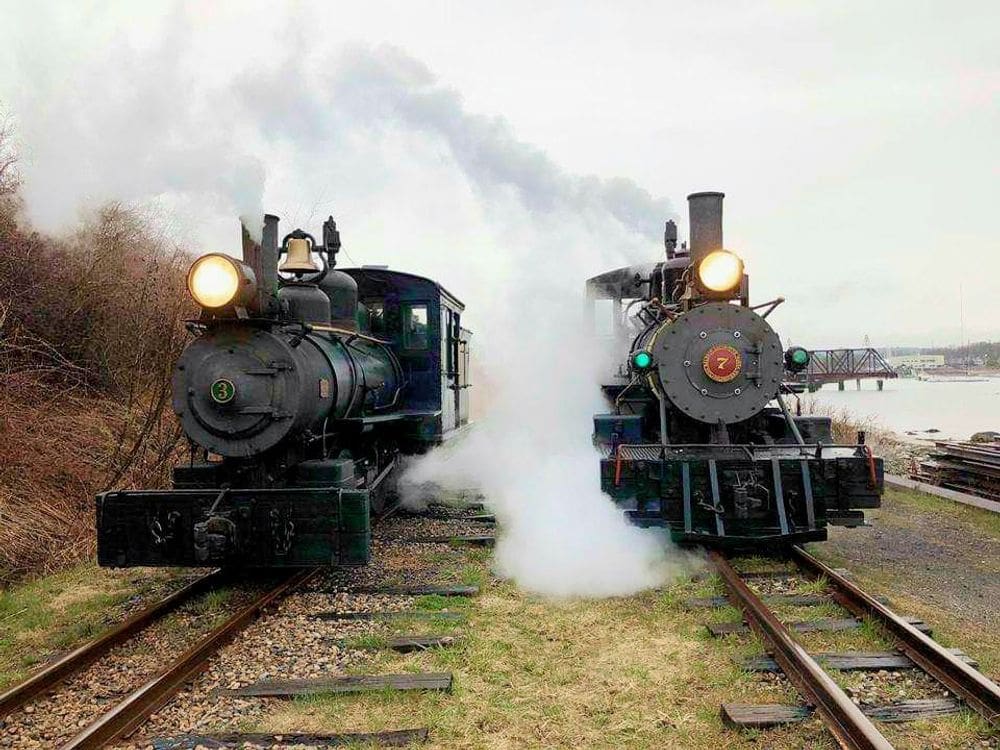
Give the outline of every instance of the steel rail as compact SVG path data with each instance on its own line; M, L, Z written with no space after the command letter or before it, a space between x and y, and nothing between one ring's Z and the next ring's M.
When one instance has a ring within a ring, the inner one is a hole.
M786 627L759 597L749 588L723 554L712 550L710 558L725 584L732 602L742 610L751 628L763 638L783 672L809 703L815 707L840 746L852 750L893 750L893 746L872 722L819 665L792 637Z
M987 720L995 728L1000 728L1000 686L955 656L931 638L918 630L879 601L797 546L792 546L792 557L795 562L815 575L824 577L831 583L833 599L857 616L873 618L895 638L897 648L921 668Z
M0 719L49 691L76 673L84 669L113 648L137 634L156 621L193 597L218 584L223 578L221 571L214 571L199 578L147 608L133 615L101 636L80 646L47 665L24 680L0 694Z
M318 567L299 570L243 608L209 633L181 655L161 673L125 698L113 708L81 731L77 736L62 746L62 750L95 750L125 737L145 722L151 714L163 706L190 680L206 668L212 656L234 638L266 608L309 580L319 572Z

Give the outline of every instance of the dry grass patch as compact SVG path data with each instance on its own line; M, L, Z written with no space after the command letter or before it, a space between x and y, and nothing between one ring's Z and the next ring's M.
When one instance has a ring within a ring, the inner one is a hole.
M175 572L163 569L133 569L113 571L101 569L90 563L75 566L59 573L20 584L0 593L0 689L16 682L28 674L34 666L62 651L75 647L96 636L124 617L126 611L140 606L140 602L164 595L178 585Z
M753 638L709 639L703 625L709 619L734 617L735 610L686 611L682 603L686 597L716 593L712 579L698 583L683 582L664 591L617 599L558 602L527 596L508 584L496 584L472 603L469 622L461 628L465 638L459 646L408 655L379 652L366 663L366 670L384 673L421 670L454 672L456 682L453 694L373 694L362 696L322 696L279 705L254 728L270 731L371 731L424 725L432 729L430 747L448 748L761 747L759 734L733 732L722 727L718 712L721 701L763 702L796 700L786 684L742 672L736 658L760 651ZM818 722L766 734L768 748L834 747Z

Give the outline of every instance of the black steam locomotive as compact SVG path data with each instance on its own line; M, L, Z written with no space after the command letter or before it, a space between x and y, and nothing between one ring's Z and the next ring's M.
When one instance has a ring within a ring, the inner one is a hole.
M244 263L222 254L203 255L190 268L187 287L203 313L188 326L197 336L177 362L173 378L173 407L190 443L190 460L175 468L171 490L105 492L97 497L98 559L102 566L185 566L284 567L364 564L370 557L370 518L392 501L395 472L402 455L420 453L458 433L469 420L469 332L460 325L464 304L433 280L376 267L335 270L340 237L332 217L323 225L322 245L302 230L291 231L278 246L278 218L266 215L261 244L254 243L244 229Z
M738 256L722 248L722 193L708 192L689 195L690 247L678 246L676 224L667 221L665 236L666 261L617 269L588 280L587 293L592 314L602 305L611 345L619 348L618 382L601 386L611 412L594 416L595 442L603 452L600 468L601 486L639 525L667 527L676 541L761 550L773 545L827 539L827 524L858 525L864 522L862 509L879 507L883 486L883 464L864 443L863 432L852 445L834 445L829 417L793 415L784 397L799 390L786 381L809 365L809 351L795 346L786 351L766 319L783 298L752 306L749 302L749 281Z

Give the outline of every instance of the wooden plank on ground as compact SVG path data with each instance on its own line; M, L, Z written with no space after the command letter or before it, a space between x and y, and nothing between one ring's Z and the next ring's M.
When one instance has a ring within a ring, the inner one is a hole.
M313 613L308 616L316 619L334 621L340 620L425 619L462 620L466 617L465 613L457 612L418 610L402 610L400 611L351 612L337 612L333 611Z
M388 585L372 586L360 585L344 589L347 593L360 594L377 594L407 596L420 596L433 595L446 597L459 596L472 597L478 595L480 590L478 586L454 585L421 585L399 586Z
M750 572L741 572L739 576L745 580L764 579L779 579L796 577L809 578L808 574L801 570L793 569L776 569ZM832 570L845 577L850 577L850 573L846 569L840 568L835 568Z
M868 716L879 721L895 723L926 719L958 713L961 709L960 703L955 698L936 698L934 699L920 699L903 701L889 705L862 709Z
M251 746L280 747L292 746L297 747L324 748L374 745L384 747L401 747L416 743L426 742L428 735L427 728L420 728L367 733L313 734L301 733L270 734L262 733L235 733L189 734L151 739L150 744L158 750L194 750L199 747L208 750L219 750Z
M941 487L898 475L886 474L884 476L885 483L899 487L909 489L977 507L1000 514L1000 503L978 496Z
M749 728L760 729L804 721L812 715L812 708L796 705L774 704L751 705L745 704L723 704L720 709L721 718L726 726L737 728ZM871 718L886 722L904 722L931 718L956 713L961 710L959 702L952 698L939 698L902 701L882 706L861 707L863 712Z
M460 642L462 639L454 636L427 636L407 635L403 636L393 637L389 639L387 645L389 649L403 653L426 650L432 648L452 646Z
M780 594L778 595L766 595L761 597L764 602L772 606L784 605L789 606L813 606L834 601L829 596L808 594L804 595L788 594ZM731 604L726 596L712 596L714 597L695 598L687 599L684 604L689 608L717 608ZM877 600L886 605L890 603L887 597L879 596Z
M749 572L741 572L740 577L745 580L770 579L776 579L795 577L804 577L803 571L795 569L776 569L772 570L768 570Z
M720 713L724 725L734 728L760 729L803 721L811 716L812 710L804 706L780 704L721 704Z
M448 521L458 521L475 523L496 524L496 519L494 514L486 513L480 513L472 515L459 515L446 513L428 512L410 512L407 514L413 517L433 520Z
M762 596L763 601L771 606L815 606L833 601L830 597L819 595L785 595ZM724 596L696 598L686 600L685 605L690 608L710 608L726 606L731 602Z
M797 632L825 632L851 630L861 628L861 622L854 618L819 618L814 620L786 623L786 627ZM741 622L731 622L727 623L710 623L705 626L713 637L719 637L734 634L741 634L749 632L748 626ZM930 627L919 618L906 617L905 620L922 632L929 635L931 631Z
M387 690L402 691L451 691L454 676L450 673L401 673L380 675L351 675L303 679L266 680L233 690L225 689L214 691L218 695L241 697L277 697L281 698L299 696L338 693L355 693Z
M905 655L899 652L851 652L824 652L811 655L825 668L843 671L864 671L914 669L918 666ZM745 659L742 664L743 668L749 671L777 673L782 671L773 657L765 655ZM978 666L975 660L966 655L961 649L947 649L972 667Z
M378 650L383 648L403 653L426 650L431 648L446 647L458 644L462 639L455 636L437 636L404 635L389 638L382 644L374 643L370 646L352 646L350 641L346 639L335 639L334 643L341 648L353 648L361 650Z
M398 540L403 543L418 544L443 544L477 546L493 546L496 538L492 535L481 535L479 536L435 536L408 538Z
M434 502L427 503L427 508L442 508L454 510L464 510L481 511L485 510L485 504L482 502L474 502L461 503L460 505Z

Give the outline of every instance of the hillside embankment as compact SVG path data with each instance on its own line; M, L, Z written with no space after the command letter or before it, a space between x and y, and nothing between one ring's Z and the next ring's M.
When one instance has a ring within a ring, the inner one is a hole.
M93 494L108 488L151 486L164 483L181 438L169 408L169 373L185 337L183 320L193 312L183 286L188 257L161 234L146 214L120 205L107 205L87 216L70 236L54 237L35 231L25 219L13 159L5 154L0 132L0 581L54 569L93 554Z

